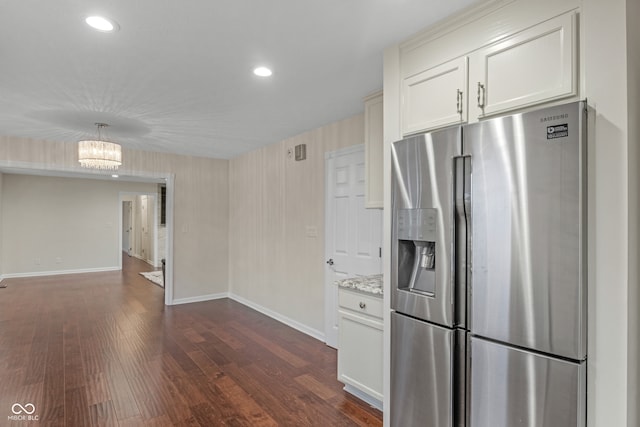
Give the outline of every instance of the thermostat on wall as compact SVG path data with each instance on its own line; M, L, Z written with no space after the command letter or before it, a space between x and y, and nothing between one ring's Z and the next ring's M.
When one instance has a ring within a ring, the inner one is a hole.
M305 160L306 158L306 144L300 144L295 146L295 160L298 161Z

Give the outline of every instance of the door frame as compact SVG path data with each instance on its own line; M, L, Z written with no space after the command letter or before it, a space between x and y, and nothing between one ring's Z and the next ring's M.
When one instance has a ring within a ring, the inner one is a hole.
M165 263L164 286L164 292L165 296L164 301L164 305L173 305L174 294L173 281L174 258L173 254L174 242L174 196L175 176L173 173L167 174L159 174L150 176L141 175L155 180L150 182L161 184L166 184L166 209L165 207L166 216L165 220L166 232ZM158 220L157 215L154 215L154 227L156 227L155 245L154 256L157 256L157 226ZM122 195L139 195L147 195L151 193L130 193L122 192L119 196L119 204L122 205L123 200ZM120 240L122 237L122 210L120 207L120 221L119 225L120 233ZM122 269L122 259L120 255L119 259L120 265L120 269ZM122 242L120 241L118 250L121 252ZM160 194L154 194L155 197L159 198Z

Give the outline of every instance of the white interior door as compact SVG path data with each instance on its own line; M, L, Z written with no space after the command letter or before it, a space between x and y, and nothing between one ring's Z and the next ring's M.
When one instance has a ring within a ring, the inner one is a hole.
M326 344L336 348L338 339L338 290L334 281L351 277L382 273L381 255L382 239L382 209L365 209L365 179L364 146L360 145L327 154L325 162L326 196L326 223L325 250L326 254L325 283L325 336Z

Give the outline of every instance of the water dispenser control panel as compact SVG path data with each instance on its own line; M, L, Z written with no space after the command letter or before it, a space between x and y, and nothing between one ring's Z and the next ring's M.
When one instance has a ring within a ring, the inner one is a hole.
M397 226L397 238L400 240L427 241L436 242L436 229L437 209L399 209L397 212L396 222Z

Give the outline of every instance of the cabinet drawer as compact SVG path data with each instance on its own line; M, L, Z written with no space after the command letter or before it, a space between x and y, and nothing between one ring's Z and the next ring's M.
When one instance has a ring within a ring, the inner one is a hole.
M339 303L340 307L356 312L380 318L383 318L383 302L381 298L347 290L340 289L339 294Z

